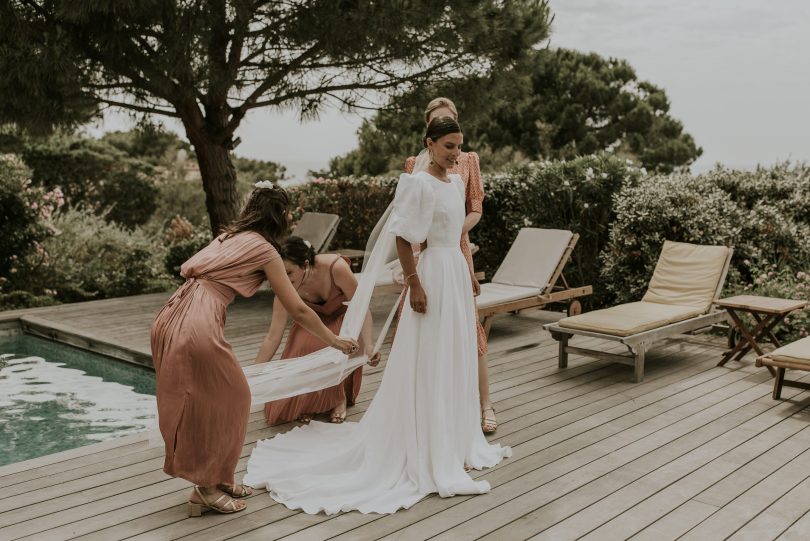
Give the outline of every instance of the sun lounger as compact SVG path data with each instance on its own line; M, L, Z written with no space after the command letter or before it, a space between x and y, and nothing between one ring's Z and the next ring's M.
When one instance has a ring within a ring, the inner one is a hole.
M293 234L298 237L310 242L316 254L327 252L328 247L335 235L340 219L339 215L314 212L305 212L302 216L294 230Z
M559 343L558 365L561 369L567 367L569 352L634 366L634 381L643 381L645 353L653 343L661 339L707 327L726 320L726 311L713 309L712 303L721 294L733 250L724 246L707 246L665 241L647 291L641 301L624 304L562 319L558 322L544 326ZM567 343L573 335L578 335L618 342L627 347L629 354L619 354L571 346Z
M793 387L810 390L810 383L785 379L785 369L810 371L810 336L778 348L774 351L757 358L756 365L776 368L777 370L774 380L773 399L780 399L783 386Z
M498 314L518 311L530 308L541 308L552 303L567 303L569 314L581 313L581 306L577 298L592 293L592 286L569 287L563 275L563 271L578 240L578 235L566 230L524 228L519 231L518 235L500 266L490 282L481 285L481 294L476 300L479 318L483 318L483 326L488 336L493 317Z

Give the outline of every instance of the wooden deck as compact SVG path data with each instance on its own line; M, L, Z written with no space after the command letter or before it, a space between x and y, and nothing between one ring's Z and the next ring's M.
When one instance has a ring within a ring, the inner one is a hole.
M101 443L0 468L0 539L61 539L111 540L226 539L364 540L369 539L489 539L625 539L662 541L666 539L810 539L810 393L786 388L783 401L771 400L771 380L766 370L754 368L752 357L717 368L723 342L706 336L667 341L649 352L645 383L633 384L631 368L572 355L568 370L556 369L557 344L539 327L550 315L535 311L527 314L502 316L494 321L490 346L491 387L500 425L494 440L513 447L514 456L490 471L474 473L493 484L490 494L450 498L428 497L408 510L386 516L349 513L330 517L304 515L277 504L261 490L249 499L245 513L187 519L184 504L190 484L162 473L162 449L148 448L140 435ZM3 318L26 316L147 354L149 324L166 295L152 295L2 314ZM231 307L226 332L242 362L250 362L270 321L269 296L263 294ZM374 395L382 376L382 366L367 370L359 402L350 412L350 420L359 420ZM260 412L253 412L238 469L242 472L255 441L278 432L265 426ZM378 321L392 301L390 296L374 303Z

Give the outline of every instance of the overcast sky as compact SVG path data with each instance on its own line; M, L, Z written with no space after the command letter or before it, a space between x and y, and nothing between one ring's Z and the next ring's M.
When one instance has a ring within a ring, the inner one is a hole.
M627 59L641 78L664 88L671 102L671 112L705 151L692 170L700 172L719 162L736 168L749 168L781 160L810 161L810 0L550 0L555 16L550 45ZM355 148L359 116L332 110L324 111L318 120L301 123L294 111L255 110L249 114L236 134L243 140L235 153L244 156L284 163L293 176L303 177L307 169L326 167L329 158ZM110 116L102 126L103 130L126 129L129 123L121 116ZM166 125L182 133L178 126Z

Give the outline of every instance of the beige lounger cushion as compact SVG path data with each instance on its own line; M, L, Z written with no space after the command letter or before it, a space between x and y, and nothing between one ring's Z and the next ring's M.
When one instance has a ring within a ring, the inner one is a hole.
M776 361L806 364L810 370L810 336L799 340L778 348L766 356Z
M690 306L680 306L669 304L661 304L641 301L616 306L561 319L558 324L563 327L589 331L619 336L627 336L653 329L703 314L703 310Z
M529 228L523 228L519 232L502 263L492 278L493 283L534 288L545 290L548 286L553 274L570 242L573 235L572 231L564 230Z
M537 296L541 294L542 290L538 288L525 287L494 283L481 284L481 293L476 299L476 304L479 309L486 308L496 305L508 303L514 301Z
M707 312L715 298L729 252L729 248L724 246L706 246L677 242L665 241L663 248L647 291L642 300L646 302L683 306L689 306L699 309L699 313Z

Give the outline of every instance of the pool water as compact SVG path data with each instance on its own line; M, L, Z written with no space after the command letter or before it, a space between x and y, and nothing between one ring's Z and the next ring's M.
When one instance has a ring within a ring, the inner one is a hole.
M21 334L0 338L0 465L17 462L153 428L155 407L155 380L152 370L35 337Z

